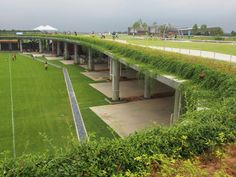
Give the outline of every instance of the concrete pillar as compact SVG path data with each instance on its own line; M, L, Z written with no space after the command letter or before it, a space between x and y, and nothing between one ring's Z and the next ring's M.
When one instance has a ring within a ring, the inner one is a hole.
M112 60L109 56L108 60L109 62L109 68L110 66L109 70L110 76L110 80L112 80Z
M46 52L47 50L47 40L43 40L43 52Z
M93 71L94 69L94 60L92 56L92 50L90 47L88 50L88 70Z
M76 44L74 44L74 62L75 64L79 63L78 58L78 45Z
M108 66L107 64L107 69L111 70L110 69L110 60L109 56L107 62Z
M55 55L56 54L55 43L56 42L52 41L52 54Z
M177 119L179 118L181 110L181 104L182 100L181 93L178 89L176 89L175 94L174 107L173 122L173 123L176 122Z
M68 43L65 42L64 45L64 59L67 60L69 59L68 47Z
M39 53L43 53L43 41L41 40L39 40Z
M9 43L9 50L12 51L13 50L12 47L12 43Z
M43 52L47 51L46 42L46 40L42 40Z
M23 52L23 44L22 40L19 40L19 44L20 52Z
M55 55L60 56L61 53L60 48L60 43L61 42L57 41L57 54Z
M119 61L115 60L112 59L112 94L113 92L112 96L112 100L114 101L118 101L120 100L119 95L119 88L120 72L120 65Z
M46 42L47 50L49 53L50 51L50 40L46 40L47 44Z
M144 98L146 99L150 99L151 97L151 81L150 83L151 80L149 76L147 75L145 75L144 78Z

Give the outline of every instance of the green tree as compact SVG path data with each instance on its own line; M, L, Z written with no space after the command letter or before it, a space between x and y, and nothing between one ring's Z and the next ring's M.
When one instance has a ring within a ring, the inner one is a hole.
M213 29L210 31L210 35L213 36L220 36L224 34L224 32L222 28L218 27L218 28Z
M143 22L142 19L137 20L139 21L134 22L133 26L132 26L135 30L140 29L147 30L148 27L147 23Z
M236 32L234 31L232 31L231 34L231 36L236 36Z
M192 33L193 35L197 35L199 31L198 26L197 24L194 24L192 28Z
M142 25L142 28L145 30L147 30L148 26L147 23L144 22Z
M165 25L160 25L159 29L160 33L164 34L162 33L164 33L166 29L166 25L164 24Z
M208 35L207 25L205 24L203 24L203 26L202 24L200 28L201 34L206 35Z
M141 27L140 23L137 21L135 23L134 21L133 28L136 29L137 29Z

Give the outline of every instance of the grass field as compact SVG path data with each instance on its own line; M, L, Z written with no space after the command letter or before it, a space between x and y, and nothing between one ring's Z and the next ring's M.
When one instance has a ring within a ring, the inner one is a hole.
M156 39L140 39L125 35L122 35L118 38L121 40L126 40L128 43L135 44L150 46L154 46L169 47L176 48L187 49L198 50L215 52L233 55L236 55L236 44L217 43L201 42L191 42L171 41L167 41ZM110 38L112 37L107 37Z
M52 143L57 146L62 148L66 143L66 137L75 135L74 125L68 97L62 71L58 69L50 67L48 71L45 71L42 63L35 61L28 57L17 55L17 60L13 62L9 53L0 53L0 152L9 151L12 156L15 150L17 156L24 153L41 152L51 149L49 144L41 134L45 134L48 138L52 139Z
M93 81L82 74L80 73L85 71L85 69L76 65L68 65L66 66L61 63L58 61L49 61L55 64L63 66L67 68L72 82L73 86L78 102L81 111L85 124L87 130L90 137L90 139L100 139L101 137L110 138L118 137L118 135L105 123L93 112L88 108L90 107L102 105L106 105L108 104L105 100L106 96L96 90L89 85L91 83L95 83L95 81Z

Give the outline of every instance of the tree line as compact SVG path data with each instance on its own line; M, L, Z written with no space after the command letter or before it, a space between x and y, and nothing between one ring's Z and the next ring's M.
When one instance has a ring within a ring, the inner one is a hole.
M203 24L199 26L196 24L194 24L192 28L191 34L194 35L214 36L220 36L224 35L224 32L222 28L220 27L209 27L205 24ZM157 22L154 22L152 25L152 27L154 27L158 28L160 33L164 33L170 31L177 31L178 29L174 26L170 24L166 24L158 25ZM148 30L148 24L141 19L140 19L136 21L135 21L132 26L134 30ZM234 31L232 31L231 34L232 36L236 36L236 32Z
M201 24L203 25L199 26L196 24L194 24L192 28L192 34L195 35L200 35L211 36L209 35L214 36L219 36L224 34L224 32L222 28L220 27L216 27L210 28L205 24Z

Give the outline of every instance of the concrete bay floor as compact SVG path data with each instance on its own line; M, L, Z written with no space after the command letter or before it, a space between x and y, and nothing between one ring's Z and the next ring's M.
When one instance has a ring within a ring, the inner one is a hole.
M132 102L121 104L92 107L90 109L94 112L105 122L113 129L122 137L126 137L130 134L148 127L155 124L167 126L170 124L170 119L172 112L173 114L174 97L165 97L167 98L162 98L146 100Z
M144 94L144 90L143 81L135 80L131 80L129 81L121 81L120 84L120 96L121 98L136 97L143 96ZM107 82L103 83L98 83L90 84L91 86L99 91L105 95L110 98L112 97L112 83L110 82ZM165 94L173 92L173 89L161 83L157 83L159 84L154 84L152 90L152 94L157 94L157 93L161 94Z
M110 71L108 70L106 71L97 71L83 72L82 74L86 76L95 81L99 81L108 80L110 79ZM125 71L123 70L121 74L121 79L132 79L137 78L137 72L136 72L132 70L125 70Z

